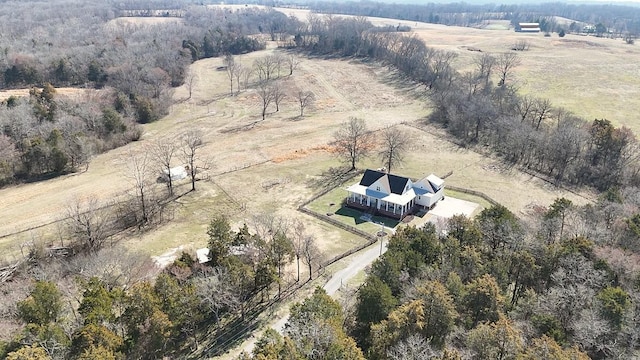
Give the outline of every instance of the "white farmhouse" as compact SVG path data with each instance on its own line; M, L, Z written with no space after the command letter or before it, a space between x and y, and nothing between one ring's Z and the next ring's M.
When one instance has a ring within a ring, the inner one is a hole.
M367 169L358 184L351 185L346 189L349 194L346 200L348 206L374 212L392 218L401 219L419 209L431 209L440 200L444 198L444 180L432 174L415 182L408 178L374 170Z

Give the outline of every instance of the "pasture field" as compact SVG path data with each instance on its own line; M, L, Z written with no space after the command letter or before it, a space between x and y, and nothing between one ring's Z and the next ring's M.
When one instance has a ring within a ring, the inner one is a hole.
M198 191L189 193L189 183L178 184L177 193L184 194L169 211L172 221L123 241L126 247L153 255L162 254L181 245L197 248L206 245L206 226L216 213L228 214L236 225L259 213L275 213L306 224L309 231L315 234L330 257L363 241L355 236L327 225L297 211L297 206L321 190L325 170L339 165L329 145L336 129L352 116L363 118L370 129L376 130L395 125L412 134L413 147L402 167L393 172L416 178L429 173L441 175L452 172L446 183L483 192L518 213L533 203L547 205L561 195L583 204L586 199L548 185L536 178L512 169L505 169L491 159L448 142L442 130L430 128L426 131L416 128L430 111L419 90L405 84L385 68L348 60L304 58L293 76L281 76L288 87L313 91L317 99L314 108L306 110L304 118L298 118L299 110L292 96L284 100L278 113L271 109L266 121L261 121L259 98L253 89L243 89L239 95L230 96L226 73L216 69L223 64L221 59L205 59L193 64L190 71L197 76L192 98L187 100L187 88L177 88L174 95L177 101L166 118L143 126L145 132L141 140L95 157L87 171L45 181L0 189L1 207L0 236L18 232L63 218L68 205L77 199L96 197L103 203L123 198L132 187L127 171L126 154L145 152L154 141L167 141L190 129L201 129L206 144L199 154L210 166L208 177L197 183ZM21 244L55 234L59 228L53 225L47 228L0 238L0 254L19 254ZM249 67L255 58L270 54L274 49L240 56L237 60ZM380 167L380 161L373 157L361 163L360 167ZM166 191L159 185L157 191Z
M513 83L521 93L550 100L554 107L561 107L589 121L604 118L611 120L614 124L627 126L636 134L640 133L640 120L637 116L637 110L640 106L640 53L640 44L628 45L621 39L610 39L568 34L562 39L555 33L546 38L543 33L523 34L509 30L502 22L491 22L484 28L468 28L371 17L370 21L375 25L406 25L412 27L412 34L424 40L428 46L457 53L456 68L460 70L471 69L474 57L482 53L496 54L509 51L517 41L524 40L530 44L530 50L519 52L522 62L514 71ZM310 10L279 8L284 13L295 16L301 20L306 20ZM493 81L499 81L496 74ZM569 19L560 19L567 23Z

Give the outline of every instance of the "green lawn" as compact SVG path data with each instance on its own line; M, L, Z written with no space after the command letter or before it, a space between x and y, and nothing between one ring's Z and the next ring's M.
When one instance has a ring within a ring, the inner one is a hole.
M343 201L348 194L341 185L307 205L307 208L316 212L323 214L330 214L335 219L348 225L356 227L356 228L369 233L376 233L380 228L380 223L383 223L385 227L395 228L400 222L390 218L378 216L374 216L371 221L366 221L361 219L363 212L356 209L350 208L343 205Z

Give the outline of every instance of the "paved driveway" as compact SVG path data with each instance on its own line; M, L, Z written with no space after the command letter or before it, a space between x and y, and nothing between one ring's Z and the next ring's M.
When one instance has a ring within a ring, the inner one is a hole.
M445 196L445 198L437 203L435 207L427 213L433 215L446 218L451 218L452 216L462 214L468 217L471 217L473 213L479 206L479 204L472 202L464 200L453 198L449 196Z

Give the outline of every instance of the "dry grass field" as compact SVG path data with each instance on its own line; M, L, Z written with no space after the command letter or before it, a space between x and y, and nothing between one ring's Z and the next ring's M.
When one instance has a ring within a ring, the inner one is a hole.
M306 224L310 232L317 234L328 254L334 254L360 243L361 239L308 217L295 210L298 205L318 191L323 171L338 164L328 145L336 129L351 116L364 118L369 128L374 130L397 124L414 135L414 146L404 165L394 171L415 178L431 172L441 175L453 171L447 180L449 184L481 191L517 212L523 211L532 204L548 205L556 197L565 196L580 204L588 200L547 185L541 181L512 169L504 169L491 159L472 151L461 149L446 140L444 134L434 129L424 131L413 127L429 114L429 109L416 90L404 85L388 70L369 64L345 60L305 58L291 77L283 77L288 86L313 91L317 99L315 107L306 111L304 118L298 118L299 110L293 98L285 99L279 112L269 114L265 122L261 121L258 95L252 90L243 90L238 96L229 96L227 73L216 70L222 59L208 59L196 62L190 69L198 78L191 100L187 98L187 89L177 88L174 95L178 102L172 107L169 115L157 122L143 126L145 133L140 141L98 156L92 162L88 171L45 181L0 189L1 207L0 236L17 232L64 217L67 206L76 199L94 196L104 202L123 196L131 187L123 154L144 152L152 141L175 138L187 130L195 128L202 130L206 144L201 153L211 166L209 179L198 182L198 192L187 193L188 183L179 184L177 193L186 193L171 210L172 221L123 242L127 247L154 255L162 254L181 245L194 249L206 244L206 228L212 216L218 213L228 214L237 224L260 212L272 212ZM447 28L430 25L428 29L418 29L420 36L436 38L450 29L449 41L458 44L461 62L468 61L463 45L496 50L508 45L514 39L490 40L480 35L497 31ZM60 227L50 227L0 238L0 253L17 255L21 244L57 233ZM241 56L238 60L249 67L256 57L268 55L273 49ZM379 160L369 159L361 167L379 167ZM542 51L535 46L523 56L529 58ZM534 36L535 44L559 40ZM451 44L435 44L442 47L457 48ZM520 72L533 66L524 64ZM583 39L591 41L614 41L597 39Z
M531 34L524 34L505 29L504 23L494 22L482 29L449 26L379 18L369 18L374 25L411 25L414 34L424 40L426 44L432 47L457 52L456 67L460 69L470 68L474 57L480 53L469 49L476 49L493 54L510 51L511 47L520 39L530 42L530 50L519 53L523 62L515 70L515 83L521 93L551 100L552 104L557 107L562 107L587 120L606 118L617 124L629 127L636 133L640 133L640 121L637 117L637 110L640 106L640 54L640 45L628 45L621 39L597 38L593 36L567 35L560 39L556 33L546 38L543 33ZM286 14L295 16L301 20L307 19L309 10L279 8Z

